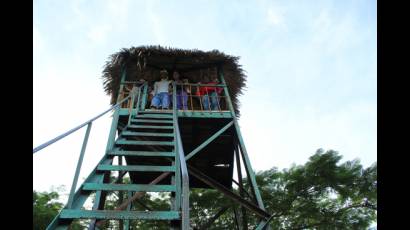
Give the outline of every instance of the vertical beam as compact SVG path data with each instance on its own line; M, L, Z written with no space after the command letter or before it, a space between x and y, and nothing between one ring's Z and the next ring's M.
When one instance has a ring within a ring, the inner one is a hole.
M113 113L113 118L109 135L106 148L106 154L110 151L111 151L114 145L115 140L115 136L118 124L119 115L119 111L121 107L122 106L118 106L115 110L114 115ZM124 83L126 77L125 66L123 66L121 81L119 92L121 92L123 91L123 87L124 87L122 83ZM117 99L117 104L120 100L120 93L119 93Z
M99 190L100 191L96 191L96 194L92 210L95 210L104 209L107 192ZM100 183L108 183L110 178L110 172L108 171L99 176L98 180L95 182ZM88 230L93 230L97 227L100 227L96 224L97 220L96 219L92 219L89 225ZM107 159L103 161L103 164L112 164L113 159L111 158L107 158Z
M224 84L224 90L229 106L233 119L236 132L236 135L239 142L242 155L244 161L244 165L249 177L251 181L251 187L253 187L254 194L256 198L259 207L264 210L264 206L261 197L259 190L257 186L255 176L250 163L246 148L243 141L238 122L237 121L236 117L232 103L226 84L221 67L219 65L218 69L219 75L221 79L222 84Z
M126 220L124 220L124 230L129 230L130 228L130 220L128 219ZM132 202L130 202L127 206L126 211L130 211L131 209ZM133 196L133 192L132 191L128 191L127 198L129 198Z
M123 171L119 171L118 174L118 176L117 183L122 184L123 180L123 175L122 177ZM119 206L123 201L123 191L119 191L119 195L118 204ZM122 219L120 219L119 222L119 229L122 230L123 230L124 225L122 224L124 224ZM122 156L118 156L118 165L122 165Z
M239 212L237 207L233 207L234 217L234 221L235 219L236 226L235 226L237 230L242 230L242 226Z
M114 146L116 133L118 127L119 113L121 106L118 106L115 110L113 116L112 122L108 139L106 147L106 151L105 155L107 156L108 152L112 150ZM99 190L100 191L96 191L96 195L93 207L93 210L97 210L103 208L105 204L106 192ZM126 73L125 66L123 66L121 75L122 73L120 84L119 93L117 99L117 104L120 100L120 92L122 92L123 91L124 83L126 77ZM109 181L110 172L105 172L102 176L98 182L99 183L103 183ZM96 219L92 219L88 229L90 230L94 230L97 226L98 224ZM110 158L109 164L112 164L112 158Z
M242 175L240 159L238 146L236 142L234 145L235 150L235 154L237 166L237 171L240 196L243 197L244 197ZM242 205L241 210L242 223L241 230L246 229L248 228L246 212L245 206L244 208Z
M131 100L129 108L129 112L128 123L126 124L130 125L132 116L134 111L134 103L137 92L137 87L134 85L130 93L131 95Z
M135 114L133 111L133 115L138 115L140 109L141 101L141 89L148 83L144 83L138 87L137 98L137 102L135 108Z
M67 205L67 208L70 209L72 205L75 191L75 189L77 185L78 179L82 164L89 136L92 125L92 122L90 122L87 127L86 133L84 138L83 143L80 154L76 169L73 181L71 188L69 197Z
M221 66L220 67L219 65L217 70L220 77L221 81L224 86L224 93L225 93L228 104L228 106L231 112L233 118L236 134L237 140L239 141L239 145L244 163L245 169L249 178L251 183L250 184L258 205L262 210L265 210L263 202L257 185L254 172L252 168L243 139L241 134L239 125L237 121L233 106L223 74L223 72ZM260 223L264 223L263 219Z
M224 213L229 209L229 206L225 206L223 207L211 218L203 225L199 227L199 230L205 230L209 228L212 224L217 219Z
M147 96L148 86L146 83L143 88L143 93L141 105L141 111L144 111L146 106L147 100Z

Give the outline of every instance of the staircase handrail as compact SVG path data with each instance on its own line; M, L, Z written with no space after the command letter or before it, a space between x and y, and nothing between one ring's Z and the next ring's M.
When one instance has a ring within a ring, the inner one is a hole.
M174 81L173 86L173 114L174 126L176 137L176 141L178 153L179 160L180 164L182 180L182 196L181 203L182 213L181 217L182 221L182 230L188 230L190 225L189 220L189 182L188 171L185 159L185 155L183 149L179 127L177 113L176 86Z
M89 124L96 120L110 111L117 108L118 107L124 102L130 99L133 95L132 93L119 102L112 106L110 108L91 119L72 129L40 145L33 149L33 154L46 147L52 144L76 131Z

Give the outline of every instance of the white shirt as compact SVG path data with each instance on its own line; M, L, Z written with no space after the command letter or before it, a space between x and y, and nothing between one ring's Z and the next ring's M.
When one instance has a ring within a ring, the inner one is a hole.
M154 83L154 92L153 90L154 95L165 92L168 93L169 85L172 82L169 80L160 80L162 81L158 81Z

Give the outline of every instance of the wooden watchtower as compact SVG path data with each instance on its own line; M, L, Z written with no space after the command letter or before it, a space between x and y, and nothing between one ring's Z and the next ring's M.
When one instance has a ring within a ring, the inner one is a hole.
M50 225L48 229L66 229L74 219L91 219L90 229L96 229L106 220L119 220L122 228L131 229L132 221L167 221L171 229L191 229L195 224L189 222L189 190L197 188L216 189L241 206L240 212L242 217L249 212L259 220L258 229L266 229L271 216L265 211L237 120L239 116L238 96L245 85L246 76L238 64L238 59L215 50L208 52L165 48L158 46L143 47L124 49L110 57L103 72L104 88L111 97L111 104L116 105L106 151L100 162L74 195L70 204L63 209ZM160 81L160 73L165 70L171 80L175 72L179 73L181 81L172 81L169 93L171 104L167 109L151 108L153 82ZM169 210L152 210L134 207L134 203L140 199L147 192L169 193ZM119 192L119 205L113 210L106 210L105 204L108 193ZM83 208L84 202L91 194L95 194L93 208L88 211ZM205 104L204 97L215 97L213 106ZM246 176L251 191L245 191L242 179ZM238 221L239 229L247 229L246 223ZM232 186L233 182L239 186L239 192L235 192ZM217 83L210 84L211 79L219 79ZM129 176L129 182L124 182L124 176ZM238 181L233 180L236 172ZM212 90L219 92L211 95ZM233 171L235 162L237 170Z

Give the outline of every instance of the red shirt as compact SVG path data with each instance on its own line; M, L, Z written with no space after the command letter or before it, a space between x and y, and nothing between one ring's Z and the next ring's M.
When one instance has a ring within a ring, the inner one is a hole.
M222 92L223 88L219 87L213 87L205 86L201 86L203 87L199 87L199 92L196 93L200 96L207 95L208 93L208 95L214 92L217 92L215 93L220 94ZM206 84L212 85L216 85L219 83L215 82L210 82Z

